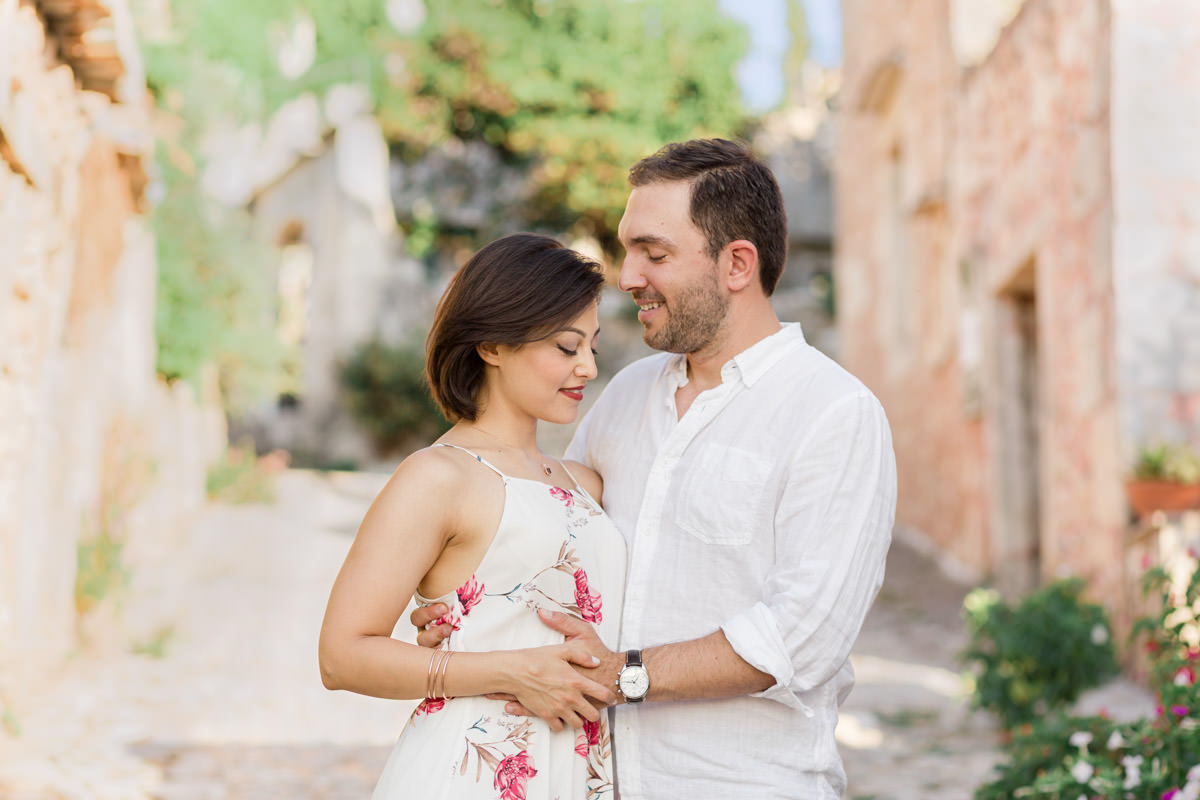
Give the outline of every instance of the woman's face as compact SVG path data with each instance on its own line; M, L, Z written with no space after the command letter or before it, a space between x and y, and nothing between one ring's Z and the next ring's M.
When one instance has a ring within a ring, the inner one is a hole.
M499 345L488 391L488 402L504 404L536 418L556 423L570 423L576 419L586 383L597 375L595 352L599 331L597 304L592 303L585 311L545 338L518 346Z

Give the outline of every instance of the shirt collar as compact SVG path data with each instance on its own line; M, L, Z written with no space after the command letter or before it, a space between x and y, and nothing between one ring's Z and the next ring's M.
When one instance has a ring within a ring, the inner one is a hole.
M800 323L782 323L781 330L757 342L725 363L721 369L722 383L736 378L749 388L787 352L795 346L806 344ZM686 355L674 354L668 361L665 373L669 390L673 392L688 383Z

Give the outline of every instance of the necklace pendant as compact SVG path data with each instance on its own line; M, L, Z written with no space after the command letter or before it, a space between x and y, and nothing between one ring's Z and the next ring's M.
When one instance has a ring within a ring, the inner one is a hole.
M552 471L551 467L547 464L543 464L543 469L546 476L552 476Z

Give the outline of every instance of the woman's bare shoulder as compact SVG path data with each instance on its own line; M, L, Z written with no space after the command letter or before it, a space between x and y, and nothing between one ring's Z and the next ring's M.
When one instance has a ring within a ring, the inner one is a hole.
M598 501L602 497L603 483L601 476L594 470L580 462L572 461L563 461L566 467L582 487L594 498Z
M430 500L440 497L458 495L465 482L469 482L473 476L470 461L450 448L431 445L408 455L397 467L381 492L381 496L390 495L418 496Z

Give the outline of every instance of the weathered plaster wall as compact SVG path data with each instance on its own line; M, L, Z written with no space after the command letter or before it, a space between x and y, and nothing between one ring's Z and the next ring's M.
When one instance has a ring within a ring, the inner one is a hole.
M1015 393L1006 382L1004 346L1014 338L1006 329L1014 302L1032 290L1036 305L1037 456L1041 571L1046 578L1069 571L1088 575L1098 596L1120 597L1125 515L1117 437L1117 395L1113 370L1112 203L1109 145L1109 14L1105 0L1029 0L1003 34L990 57L966 76L959 112L960 146L956 184L962 254L980 278L984 344L984 406L996 497L991 518L994 539L1012 543L1015 522L1005 481L1023 468L1011 460L1014 431L1007 412Z
M148 118L136 95L124 104L96 92L78 90L71 67L56 63L33 5L0 2L0 643L0 700L16 703L20 687L77 646L75 589L77 545L105 533L124 545L123 564L133 584L151 578L154 555L187 515L203 503L205 466L223 446L223 421L218 408L200 406L189 387L166 387L155 378L153 324L156 271L154 243L142 208L142 149L149 140ZM101 631L128 646L127 619Z
M960 68L947 0L882 4L857 0L845 3L846 71L838 178L838 273L839 327L845 363L879 393L894 427L901 482L898 519L927 533L942 550L979 573L997 576L1014 592L1028 588L1037 577L1005 566L1022 560L1044 577L1071 571L1090 576L1098 592L1119 597L1125 510L1120 488L1112 278L1109 131L1109 17L1105 0L1026 0L973 68Z
M952 110L959 79L952 52L946 0L923 0L918 3L851 1L844 3L845 57L835 181L837 285L839 345L842 361L882 399L893 429L900 479L898 521L929 535L940 548L962 564L981 572L988 562L986 464L982 424L971 408L970 388L964 379L959 335L961 299L949 203L954 117Z
M1200 6L1190 0L1112 0L1112 155L1114 192L1113 267L1116 290L1117 348L1123 455L1130 460L1137 447L1160 440L1200 442L1200 140Z

